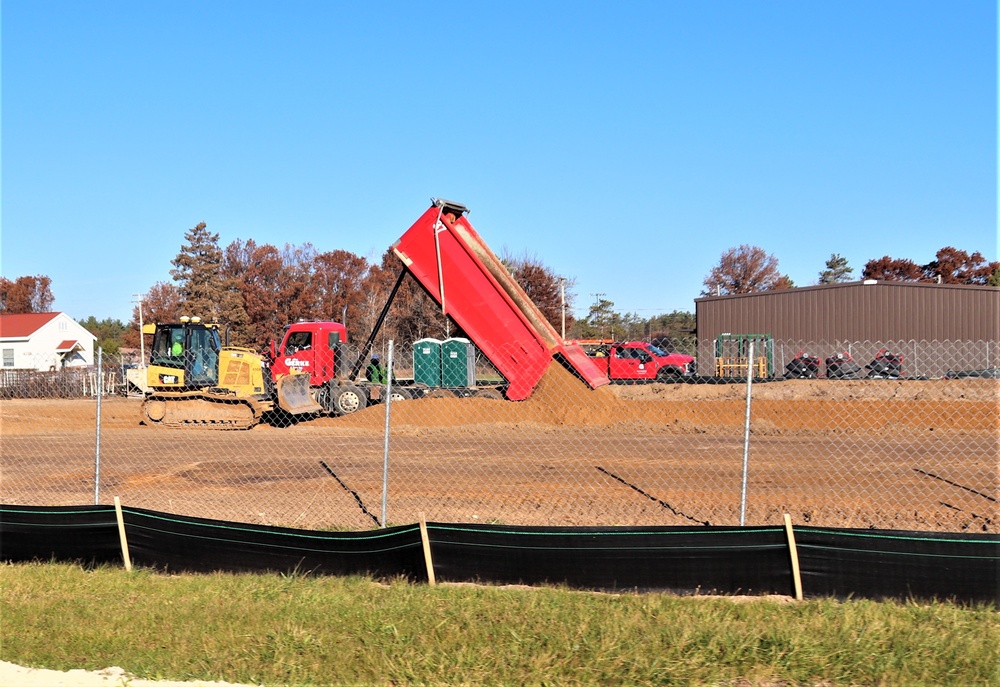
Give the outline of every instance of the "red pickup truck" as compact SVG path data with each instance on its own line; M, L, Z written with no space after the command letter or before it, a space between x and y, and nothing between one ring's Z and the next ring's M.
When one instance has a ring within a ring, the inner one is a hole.
M601 370L606 373L611 381L661 381L695 374L695 357L679 353L669 353L650 343L639 341L609 343L590 348L588 354Z

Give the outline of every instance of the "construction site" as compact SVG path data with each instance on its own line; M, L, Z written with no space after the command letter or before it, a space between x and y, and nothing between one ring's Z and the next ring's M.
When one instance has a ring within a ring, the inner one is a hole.
M823 362L805 353L775 356L785 346L764 336L725 335L717 338L714 374L697 370L695 358L637 341L587 347L556 332L467 220L464 205L437 199L391 247L403 269L367 341L350 340L345 326L335 322L296 322L264 353L228 345L218 326L191 318L143 327L153 339L147 367L130 371L127 397L109 396L97 388L89 399L8 398L2 407L5 464L0 501L12 505L98 504L116 496L129 506L208 518L291 527L363 529L427 519L524 525L759 525L779 523L786 513L798 524L879 529L992 532L997 528L998 382L991 370L906 377L903 358L870 341L853 349L878 351L867 372L845 352ZM413 342L388 351L389 375L372 347L399 285L408 275L418 282L468 338ZM979 363L978 349L963 359Z
M559 525L739 525L746 403L741 385L686 385L608 386L592 391L558 365L552 365L529 400L514 402L472 398L433 398L389 404L391 428L386 441L386 406L372 406L349 416L319 418L285 427L262 424L244 432L158 430L139 424L139 399L107 399L101 407L99 501L118 496L128 505L202 517L294 527L362 529L379 526L385 486L388 524L416 521L420 513L437 521ZM749 524L779 523L785 511L798 523L838 527L995 532L998 437L997 381L991 379L916 381L793 381L756 385L752 404L745 521ZM6 504L63 505L95 502L95 400L24 399L1 404L5 462L0 498Z

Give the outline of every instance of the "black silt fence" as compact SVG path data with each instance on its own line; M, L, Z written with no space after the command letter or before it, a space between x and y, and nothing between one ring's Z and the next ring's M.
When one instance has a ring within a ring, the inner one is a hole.
M428 546L436 580L455 582L554 584L581 589L637 591L665 590L683 594L793 594L792 552L783 527L520 527L427 523ZM253 525L175 515L134 508L122 508L130 556L135 565L173 572L267 572L342 575L360 574L425 581L429 578L418 524L359 532L328 532ZM997 603L1000 598L1000 535L794 527L805 597L888 599L945 599L965 603ZM42 561L78 562L86 565L119 564L123 561L115 509L108 506L52 507L0 506L0 560L11 562Z
M444 581L478 581L515 584L562 584L577 588L608 590L660 590L686 594L792 594L793 585L787 541L784 528L694 527L515 527L427 523L436 577Z

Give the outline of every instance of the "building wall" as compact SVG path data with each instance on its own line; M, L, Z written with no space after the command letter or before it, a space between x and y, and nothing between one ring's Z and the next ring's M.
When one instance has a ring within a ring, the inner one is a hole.
M96 337L64 313L60 313L27 337L15 339L5 338L0 344L5 357L0 360L0 364L7 369L31 369L47 371L53 368L58 369L62 366L61 357L55 350L64 340L77 340L84 349L67 357L66 367L81 367L94 365L94 348ZM9 350L13 350L13 368L7 365Z
M903 342L950 342L954 344L984 342L983 351L965 364L982 366L996 361L996 342L1000 341L1000 288L980 286L949 285L879 281L874 283L860 282L797 288L787 290L695 299L699 359L708 362L714 355L713 343L719 334L768 334L783 344L782 355L776 355L777 370L795 354L797 347L820 346L813 352L821 357L842 349L847 350L856 342L872 344L862 348L866 357L883 345L898 346Z

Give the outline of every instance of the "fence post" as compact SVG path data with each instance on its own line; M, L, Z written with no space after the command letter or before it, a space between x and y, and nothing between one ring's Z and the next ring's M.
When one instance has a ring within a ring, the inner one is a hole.
M384 443L381 521L381 527L385 529L387 520L387 500L389 457L389 448L391 401L392 380L394 368L393 349L393 341L389 340L387 353L388 357L386 370L385 399L384 397L385 411Z
M98 346L98 353L97 366L98 370L97 383L96 435L95 448L95 466L94 489L94 505L99 505L100 471L100 451L101 429L101 409L103 390L103 386L102 382L103 378L102 370L103 360L103 349Z
M744 437L740 514L740 526L744 526L745 522L748 469L748 458L749 452L751 408L754 350L754 343L751 339L749 345L748 360L750 361L747 374L746 401Z

